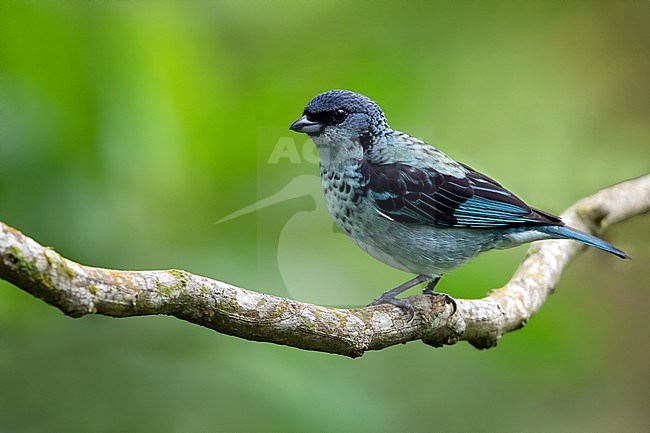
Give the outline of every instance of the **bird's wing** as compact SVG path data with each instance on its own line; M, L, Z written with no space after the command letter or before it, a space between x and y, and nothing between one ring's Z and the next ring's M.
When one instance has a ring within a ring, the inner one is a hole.
M531 208L520 199L492 179L465 166L467 176L460 178L442 173L432 168L419 168L400 163L382 164L363 162L360 167L363 180L361 193L365 194L375 202L378 211L392 220L404 223L431 224L441 227L461 227L484 228L544 225L558 225L563 224L559 218Z

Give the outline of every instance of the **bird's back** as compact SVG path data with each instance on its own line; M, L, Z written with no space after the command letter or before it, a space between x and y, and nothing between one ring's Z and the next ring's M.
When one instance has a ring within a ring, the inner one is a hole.
M393 132L368 151L361 163L359 169L362 175L364 191L376 204L379 209L397 222L416 224L429 224L441 227L504 228L543 225L563 225L560 219L548 213L533 209L511 192L489 177L474 170L470 167L455 161L434 147L401 132Z

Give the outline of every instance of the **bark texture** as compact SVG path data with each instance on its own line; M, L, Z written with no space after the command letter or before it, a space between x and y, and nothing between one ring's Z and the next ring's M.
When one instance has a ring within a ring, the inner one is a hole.
M446 303L444 297L417 295L408 298L416 313L410 322L403 311L393 306L385 305L345 310L315 305L255 292L180 270L142 271L123 271L85 266L67 259L0 221L0 277L73 317L94 314L121 317L161 314L168 315L227 334L250 340L271 342L300 348L357 357L365 352L419 339L435 347L465 340L480 349L493 347L503 334L521 328L537 312L554 289L567 265L586 248L577 242L561 240L535 242L511 280L503 287L492 291L485 298L473 300L457 299L458 311L452 315L452 306ZM561 217L568 225L597 234L611 225L650 211L650 174L603 189L571 206Z

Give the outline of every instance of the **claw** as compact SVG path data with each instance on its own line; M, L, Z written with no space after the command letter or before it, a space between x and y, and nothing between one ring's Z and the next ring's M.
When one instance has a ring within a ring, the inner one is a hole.
M446 304L451 304L453 308L452 315L456 313L457 309L457 304L455 300L450 296L448 294L436 292L435 288L441 277L437 277L429 282L425 288L422 293L433 296L444 296Z
M441 293L438 295L441 295L445 297L445 303L450 304L452 305L453 309L451 315L454 315L457 311L457 304L455 300L449 295L445 293Z
M445 293L441 293L432 291L426 291L426 290L422 293L432 296L440 296L444 297L445 301L446 304L450 304L452 306L453 310L451 314L452 315L454 315L457 311L457 304L455 300L449 295Z
M414 318L414 311L410 304L405 300L396 298L396 296L405 291L427 280L427 277L423 275L418 275L418 276L397 287L386 292L369 304L369 306L374 306L382 304L390 304L396 306L402 310L407 314L409 322Z

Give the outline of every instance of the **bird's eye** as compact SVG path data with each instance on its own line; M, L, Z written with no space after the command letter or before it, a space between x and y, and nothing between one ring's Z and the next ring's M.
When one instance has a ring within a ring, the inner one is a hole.
M314 112L314 111L305 110L303 114L306 116L309 121L316 122L328 126L340 124L342 122L346 119L349 113L343 109L338 109L336 110L330 110Z
M332 113L332 120L334 124L338 124L342 122L347 118L348 114L345 110L341 109L337 109L339 110L334 110Z

